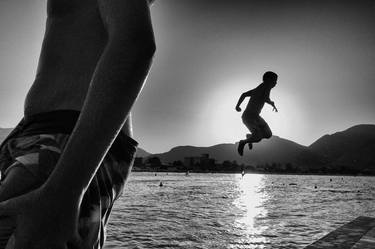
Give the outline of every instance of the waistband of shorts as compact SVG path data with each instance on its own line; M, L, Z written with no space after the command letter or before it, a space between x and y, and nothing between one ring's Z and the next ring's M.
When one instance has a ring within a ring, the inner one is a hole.
M25 116L10 134L6 139L7 140L14 137L26 136L42 134L66 134L70 135L72 132L79 117L80 112L75 110L57 110ZM129 136L122 132L121 131L117 138L121 137L122 143L126 143L137 148L138 144L139 143Z
M31 115L26 115L24 117L16 128L20 130L23 135L29 135L40 134L41 132L54 134L53 133L71 134L74 128L80 114L80 111L70 110L57 110L53 111L35 114Z

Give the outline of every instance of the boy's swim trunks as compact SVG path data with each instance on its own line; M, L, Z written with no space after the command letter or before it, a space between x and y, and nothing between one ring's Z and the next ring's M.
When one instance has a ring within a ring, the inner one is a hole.
M261 138L269 138L272 136L272 132L270 128L266 122L259 114L251 112L248 112L244 111L242 116L242 120L244 124L245 124L252 134L254 136Z
M21 167L31 172L30 176L37 180L39 186L45 182L49 175L53 170L67 142L79 115L77 111L63 110L39 114L24 118L20 123L4 141L0 147L0 170L2 174L2 180L7 178L7 173L14 167ZM102 248L105 240L105 228L114 202L121 194L126 180L131 170L137 146L137 142L124 134L120 133L104 159L84 196L81 207L79 221L79 234L94 248Z

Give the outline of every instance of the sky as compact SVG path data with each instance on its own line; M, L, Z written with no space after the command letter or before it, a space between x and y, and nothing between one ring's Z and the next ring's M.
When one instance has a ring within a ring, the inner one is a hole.
M233 143L243 138L247 131L241 120L241 114L234 109L240 94L256 87L265 71L272 70L279 75L278 85L271 91L271 98L279 109L278 113L272 112L272 108L266 104L261 114L268 123L275 135L292 140L303 145L309 145L323 135L346 129L356 124L375 123L375 32L373 28L375 21L375 2L371 0L226 0L157 0L151 9L157 49L152 68L146 84L133 109L134 136L142 148L152 153L165 152L178 145L209 146L221 143ZM24 98L34 79L44 31L46 14L46 0L0 0L0 127L13 127L22 118Z

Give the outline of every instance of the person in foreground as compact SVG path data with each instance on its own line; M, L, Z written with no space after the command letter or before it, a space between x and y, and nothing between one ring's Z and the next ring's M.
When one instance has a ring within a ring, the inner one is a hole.
M244 147L247 143L251 151L254 142L255 143L259 142L264 138L270 138L272 134L271 130L265 120L259 115L265 103L272 105L274 111L278 112L278 111L273 101L270 100L270 92L272 88L276 86L278 77L276 73L269 71L263 74L263 82L258 86L256 88L246 92L241 95L236 106L236 111L241 112L240 106L243 101L246 97L250 97L249 101L245 110L242 115L243 122L252 134L247 134L246 139L239 141L238 152L242 157L244 149Z
M35 80L26 98L24 108L24 118L3 143L0 148L0 170L2 174L0 189L0 248L31 249L102 248L105 240L105 229L114 201L120 196L131 169L137 144L132 138L131 116L130 111L142 88L150 67L155 50L155 44L149 10L152 1L142 0L48 0L47 5L48 15L45 34Z

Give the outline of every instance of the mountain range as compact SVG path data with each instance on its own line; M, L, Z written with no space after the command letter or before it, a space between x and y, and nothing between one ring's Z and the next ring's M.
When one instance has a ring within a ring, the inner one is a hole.
M220 144L208 147L180 146L173 148L168 152L152 155L160 158L163 163L170 163L179 160L183 162L185 157L197 157L203 154L209 154L210 158L214 158L218 162L223 162L224 160L235 161L239 164L252 165L279 163L283 164L290 163L305 166L311 168L320 167L345 167L360 170L369 169L375 172L375 125L367 124L353 126L346 130L323 136L309 146L304 146L289 140L274 136L270 139L266 140L254 145L253 149L250 151L245 148L244 156L238 156L237 149L238 144Z
M235 161L240 164L258 164L271 162L288 163L299 154L306 150L306 147L291 141L281 138L277 136L273 136L271 139L262 141L261 143L254 145L252 150L249 152L246 146L244 156L240 156L237 151L238 144L220 144L208 147L180 146L173 148L169 151L164 153L151 155L160 158L161 161L167 163L179 160L183 161L185 157L198 157L204 154L209 154L210 158L214 158L218 162L222 162L226 160L231 161Z
M351 127L349 129L331 134L324 135L309 146L304 146L294 142L274 135L271 139L265 140L255 145L251 151L245 148L244 156L239 156L237 152L237 144L226 143L207 147L187 146L178 146L173 148L168 152L157 154L152 154L140 148L137 150L137 156L146 158L151 156L160 158L163 163L172 163L179 160L183 162L185 157L198 157L203 154L207 154L217 162L230 161L235 161L239 164L252 165L256 165L270 163L279 163L284 164L289 163L311 167L320 167L324 166L331 167L347 167L359 169L373 169L375 165L375 125L371 124L364 124ZM2 141L11 130L0 128L0 141Z

